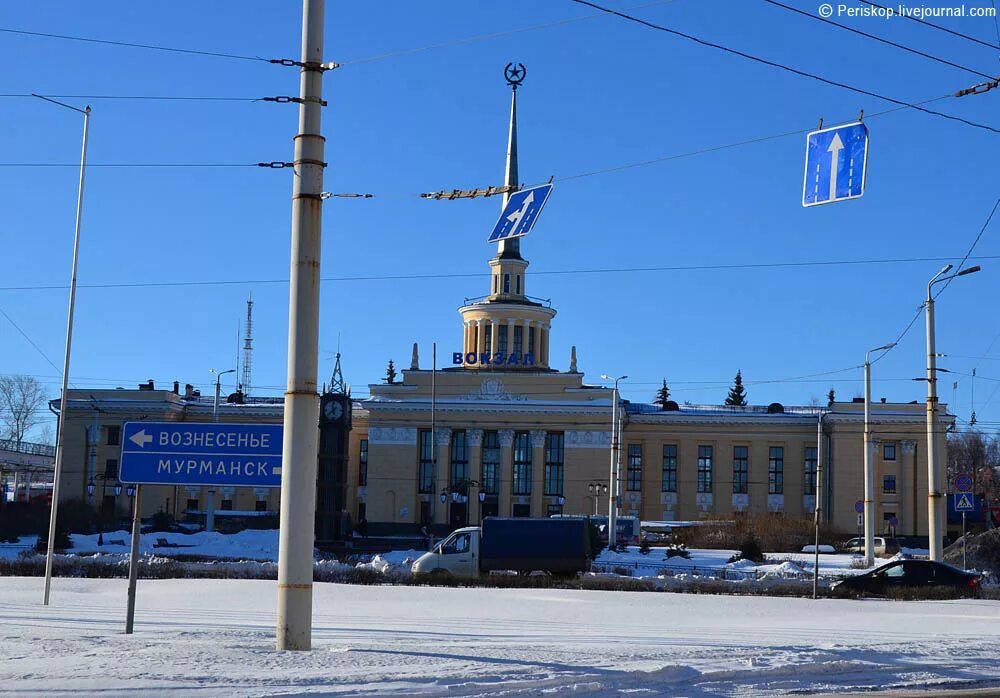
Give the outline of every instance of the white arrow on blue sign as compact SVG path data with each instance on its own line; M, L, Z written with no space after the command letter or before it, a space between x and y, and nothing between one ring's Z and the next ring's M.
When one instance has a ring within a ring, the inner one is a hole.
M975 511L974 503L971 495L967 493L962 493L953 495L954 499L954 508L956 512L960 512Z
M124 424L120 465L120 481L128 483L178 485L215 485L261 487L281 487L283 425L279 424L256 424L165 422L129 422Z
M510 238L519 237L528 234L538 217L552 190L552 183L521 190L510 195L507 203L502 212L498 221L488 239L491 243Z
M858 122L814 131L807 135L807 144L802 204L806 207L861 197L864 193L868 147L868 131L863 123Z

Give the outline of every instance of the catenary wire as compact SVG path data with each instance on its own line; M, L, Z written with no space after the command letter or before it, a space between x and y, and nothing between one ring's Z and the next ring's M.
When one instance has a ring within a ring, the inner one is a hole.
M918 105L827 78L780 63L766 59L735 49L699 38L695 36L612 9L601 6L587 0L569 0L572 2L588 6L653 29L681 37L707 47L713 48L762 64L830 85L906 107L931 115L965 124L972 127L1000 134L1000 128L975 122L956 116L928 109Z
M997 76L980 71L898 43L873 34L868 33L809 12L787 5L776 0L763 0L764 2L789 11L839 28L874 40L884 44L898 48L902 50L967 72L982 77L992 80Z
M846 260L817 260L813 261L686 265L647 267L593 268L558 270L539 270L531 272L536 276L626 273L641 273L687 271L743 270L845 266L914 263L948 261L949 257ZM276 279L242 279L220 280L164 281L78 284L77 288L98 289L217 286L252 284L288 284L288 278ZM411 274L323 277L320 282L400 281L405 280L434 280L464 278L478 278L482 276L481 272L462 273ZM66 290L69 286L61 284L14 286L0 287L0 291ZM985 255L971 258L977 260L1000 259L1000 255Z
M994 45L972 36L935 24L914 16L907 14L905 17L919 23L982 45L996 50L1000 50L1000 37L998 37L998 45ZM884 10L889 10L887 7L870 0L858 0L863 4Z
M955 270L956 274L961 271L964 265L971 255L980 241L983 235L990 223L998 207L1000 207L1000 198L998 198L969 249ZM951 283L956 276L951 276L943 285L934 297L936 299Z
M41 95L18 93L1 93L0 98L25 98L38 97L62 99L88 99L111 100L139 100L190 101L254 102L261 101L261 98L248 97L212 96L152 95L83 95L79 94L67 95L61 95L51 94Z

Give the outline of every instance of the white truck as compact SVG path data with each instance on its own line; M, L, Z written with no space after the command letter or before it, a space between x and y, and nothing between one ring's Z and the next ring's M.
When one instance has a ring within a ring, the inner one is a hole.
M490 517L483 521L482 527L460 528L414 562L411 569L414 576L449 576L471 579L497 571L511 571L519 573L542 572L558 576L571 575L588 570L590 563L590 538L589 523L586 519L528 518L500 518Z

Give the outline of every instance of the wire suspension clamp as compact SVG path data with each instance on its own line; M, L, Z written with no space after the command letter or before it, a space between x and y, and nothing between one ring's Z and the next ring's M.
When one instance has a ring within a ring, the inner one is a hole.
M312 61L308 62L303 62L291 59L268 59L268 63L290 67L299 67L314 70L326 71L337 69L342 65L335 62L320 63Z
M997 79L990 81L983 82L972 87L961 90L955 93L954 97L960 97L970 95L982 94L1000 86L1000 76Z
M419 197L434 200L450 200L467 198L488 197L498 194L512 193L520 190L521 186L506 185L501 186L494 186L469 190L458 190L421 193Z
M295 103L293 104L316 103L324 107L328 106L327 101L319 98L311 97L303 98L291 96L276 96L274 97L264 97L259 99L258 101L272 102L282 104Z

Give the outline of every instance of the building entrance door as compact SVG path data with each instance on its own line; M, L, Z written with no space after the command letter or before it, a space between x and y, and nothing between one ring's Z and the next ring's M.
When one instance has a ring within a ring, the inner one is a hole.
M451 530L467 526L467 520L468 504L463 502L452 502L450 508L450 515L449 522Z

